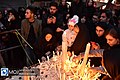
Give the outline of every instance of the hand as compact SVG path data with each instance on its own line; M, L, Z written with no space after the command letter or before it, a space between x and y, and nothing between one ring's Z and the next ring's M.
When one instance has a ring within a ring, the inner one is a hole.
M69 50L67 53L70 58L72 55L72 54Z
M41 58L42 62L46 61L47 60L44 56Z
M48 18L47 21L48 24L51 24L52 22L52 18Z
M70 14L67 14L66 17L67 20L70 16Z
M91 67L88 69L88 73L89 72L93 74L98 73L98 72L102 74L107 74L107 73L102 66L98 67Z
M49 51L44 54L47 56L49 56L51 52Z
M8 21L10 22L12 20L13 16L9 16Z
M83 57L84 59L84 54L81 53L80 55L74 57L73 60L74 61L80 61Z
M72 60L73 62L77 62L81 59L77 56L76 56L75 57L74 56Z
M54 16L53 15L52 20L53 24L57 23L56 22L56 17Z
M64 30L58 27L56 30L56 32L59 32L64 31Z
M98 74L99 71L97 67L91 67L87 70L88 72L89 74L90 72L90 79L92 80L96 74Z
M92 49L100 49L100 45L98 43L90 41L92 42L90 42L92 46Z
M88 70L88 72L92 73L96 73L100 70L96 67L90 67Z

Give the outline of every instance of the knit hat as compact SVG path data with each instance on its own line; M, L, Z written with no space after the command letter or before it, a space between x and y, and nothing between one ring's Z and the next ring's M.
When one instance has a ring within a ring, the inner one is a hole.
M79 19L80 18L76 15L74 15L73 18L70 19L68 23L68 25L72 25L73 26L78 23Z

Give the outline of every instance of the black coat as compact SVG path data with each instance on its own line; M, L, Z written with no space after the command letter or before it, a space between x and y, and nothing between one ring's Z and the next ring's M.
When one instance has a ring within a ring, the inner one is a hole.
M85 24L81 24L79 25L80 31L78 33L74 42L70 49L70 51L74 51L75 55L79 55L80 52L84 52L86 48L86 44L89 42L90 38L89 37L89 33L87 28Z
M42 35L38 41L36 43L35 49L37 50L35 50L38 55L38 58L41 58L42 56L46 57L46 56L45 52L46 54L49 50L50 51L50 55L52 55L53 51L55 51L56 46L57 48L57 43L56 39L53 34L52 30L48 28L45 28L43 31ZM45 37L47 34L51 34L52 36L51 40L50 41L46 41Z
M63 28L63 19L62 15L57 13L57 12L54 14L50 14L50 12L47 13L42 16L42 23L43 29L46 28L51 28L54 34L55 32L56 34L56 30L58 27ZM52 24L47 24L47 20L49 17L53 17L52 16L56 17L56 23L55 24L51 23Z
M112 47L110 47L110 49L105 50L103 54L103 62L106 69L108 73L109 73L113 80L115 80L116 76L117 78L119 74L120 76L120 45L116 45ZM119 78L118 80L120 80Z

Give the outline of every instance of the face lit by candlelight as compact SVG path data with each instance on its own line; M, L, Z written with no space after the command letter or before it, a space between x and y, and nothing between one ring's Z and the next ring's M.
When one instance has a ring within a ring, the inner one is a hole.
M117 39L113 37L109 34L107 36L106 34L107 43L111 46L113 46L119 44L119 39Z
M46 41L50 41L52 37L52 35L51 34L47 34L45 37Z
M68 29L70 30L73 30L74 28L74 26L70 25L68 25Z
M96 29L96 35L97 33L98 37L101 37L104 33L105 32L104 29L103 29L99 26L97 26Z

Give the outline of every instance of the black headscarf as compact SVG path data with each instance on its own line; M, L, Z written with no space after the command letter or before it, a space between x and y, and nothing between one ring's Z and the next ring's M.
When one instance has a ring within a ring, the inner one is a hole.
M96 33L96 35L94 39L95 42L99 44L101 49L106 49L104 48L108 47L107 40L105 38L105 33L108 28L109 30L108 24L105 22L99 22L96 24L96 28L98 26L102 28L102 30L103 28L105 32L104 33L102 36L98 37Z
M43 31L42 35L38 41L37 43L38 47L37 50L38 48L37 52L38 50L37 54L38 53L41 59L42 56L46 56L45 53L49 51L51 52L52 55L52 53L55 49L57 45L57 43L56 39L53 34L52 30L49 28L45 28ZM45 37L47 34L51 34L52 35L52 39L51 37L50 41L46 41Z
M80 52L84 52L86 47L86 45L89 41L90 40L89 35L88 29L87 28L85 24L78 24L78 25L80 29L73 44L70 49L70 51L74 51L75 55L79 55Z
M110 49L104 51L103 58L103 62L106 69L112 78L114 80L115 80L115 79L119 74L120 76L120 44L118 45L116 45L112 47L110 47Z

